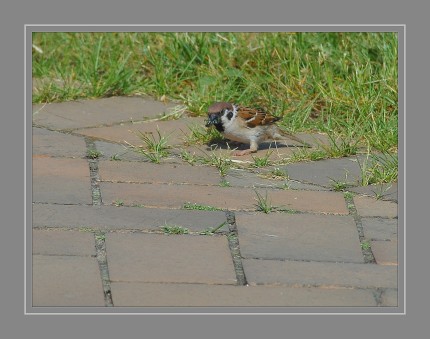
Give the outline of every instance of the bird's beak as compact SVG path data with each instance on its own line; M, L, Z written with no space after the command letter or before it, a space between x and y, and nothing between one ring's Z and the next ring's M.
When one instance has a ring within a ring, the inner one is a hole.
M220 117L218 113L211 113L210 115L209 113L208 120L206 122L206 127L210 127L209 126L218 124L220 121Z

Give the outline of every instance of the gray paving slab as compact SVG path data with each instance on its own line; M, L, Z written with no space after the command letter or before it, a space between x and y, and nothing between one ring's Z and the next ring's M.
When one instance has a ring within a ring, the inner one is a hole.
M159 141L158 131L161 136L167 139L167 146L183 145L189 130L189 126L196 123L198 120L203 126L204 122L204 118L187 118L189 117L176 120L161 120L136 123L126 122L118 125L92 128L84 128L75 130L74 133L101 140L113 142L126 145L141 146L146 146L140 135L148 136L152 140L153 137L156 141Z
M128 146L115 143L108 142L102 141L95 141L95 145L97 150L102 153L100 159L105 159L115 161L114 159L121 161L145 161L144 157L140 154L136 152Z
M382 265L398 265L398 243L396 239L391 241L371 241L371 248L377 264Z
M33 275L32 294L33 298L32 302L34 307L43 306L104 306L104 298L102 284L99 271L98 264L95 258L78 256L38 255L33 255L32 265Z
M312 190L325 191L329 189L321 186L306 184L296 181L286 179L278 178L274 178L270 177L270 171L260 171L261 173L254 172L244 169L233 169L228 171L228 174L224 178L231 186L236 187L258 187L279 188L284 189L307 190Z
M180 235L144 234L128 234L108 233L106 237L106 247L111 281L116 282L130 281L135 282L158 282L225 284L236 284L236 276L226 236L202 236Z
M86 156L86 146L84 138L67 134L34 127L33 129L32 146L32 150L33 154L46 155L62 157L82 158Z
M160 121L159 117L174 111L175 104L164 104L145 97L115 97L33 106L33 231L32 235L33 263L33 306L104 306L103 289L95 253L94 229L106 230L106 247L114 306L377 306L397 306L397 184L385 186L375 193L375 186L350 188L356 193L373 196L382 194L381 200L356 195L354 202L361 217L366 238L372 240L371 245L377 264L364 264L355 222L350 216L342 193L328 191L336 180L356 185L361 171L356 157L277 166L289 175L290 180L265 179L257 173L233 170L225 178L231 187L219 187L220 177L216 168L184 165L179 156L181 149L196 150L201 156L212 152L207 145L197 146L187 145L186 138L192 125L204 126L204 117ZM181 210L185 201L232 210L256 210L255 186L263 197L266 191L271 204L306 214L235 212L244 269L250 286L236 286L236 276L226 235L167 235L150 233L167 224L187 227L192 232L200 232L220 225L227 220L223 211ZM156 136L158 128L163 135L169 135L172 157L159 166L146 162L143 157L124 146L128 143L138 146L145 144L135 133ZM98 162L103 206L92 206L88 160L82 158L86 155L85 137L94 138L96 148L103 153ZM244 166L250 166L256 157L265 156L269 151L272 162L290 157L297 148L265 142L257 153L231 159ZM328 144L327 135L297 135L317 148L319 143ZM224 141L213 154L230 154ZM378 299L376 288L382 294ZM130 206L113 206L120 203Z
M105 230L125 229L138 230L160 230L160 226L169 225L175 225L185 227L192 231L199 232L216 227L226 221L225 213L220 211L211 211L159 209L155 209L136 207L94 206L64 205L52 204L33 204L33 227L44 228L66 227L71 228L89 228Z
M280 307L311 306L342 306L347 307L370 306L377 306L371 290L353 289L330 289L308 288L297 288L273 286L240 286L193 284L176 284L130 283L115 283L111 284L114 306L190 306L211 307L222 306L229 307L276 306Z
M386 289L382 291L381 300L381 306L393 307L397 307L398 305L398 290L396 289Z
M358 155L357 157L353 157L334 159L323 160L310 162L296 163L291 164L280 167L285 169L289 175L290 178L296 180L306 183L310 183L331 188L336 181L353 185L357 185L361 174L359 163L363 157Z
M178 164L162 164L164 165L150 163L138 162L104 161L99 161L99 173L101 181L125 182L148 183L163 183L170 184L174 183L181 184L212 185L219 185L220 177L218 170L214 167L204 166L194 166Z
M310 145L315 148L317 148L321 146L326 146L331 144L331 142L329 138L326 134L322 133L296 133L295 135L298 137L302 140L306 142Z
M378 199L362 196L355 196L354 201L358 214L363 217L377 217L396 218L398 214L398 207L397 203L390 201L376 200Z
M115 97L91 100L81 100L68 102L33 105L33 124L39 127L46 127L57 130L66 130L115 124L123 122L140 121L148 118L152 118L166 114L176 105L172 104L165 104L151 99L147 97L139 97Z
M257 196L254 190L250 188L234 187L221 187L215 186L209 187L194 185L139 184L137 183L119 183L101 182L100 184L103 200L106 204L118 200L122 200L126 205L141 204L147 207L180 208L187 202L212 206L222 209L239 210L256 210L256 200ZM342 193L334 192L330 192L287 190L268 190L268 199L272 206L276 206L294 210L303 211L328 213L343 214L348 214L345 201ZM266 190L260 190L260 194L265 197Z
M91 204L92 200L91 196L90 175L88 161L84 159L56 158L33 156L33 180L32 184L33 202L55 203L64 204Z
M255 163L255 158L268 158L269 161L273 163L278 163L286 159L291 157L294 151L297 147L293 145L285 145L268 142L260 144L257 152L241 156L236 156L233 154L235 150L243 150L249 148L249 144L235 143L223 139L222 141L208 145L186 145L183 147L188 153L207 158L210 155L214 155L218 157L222 157L231 159L235 163L243 167L247 167Z
M372 264L348 263L318 262L292 261L244 259L243 264L246 277L249 284L279 285L280 284L292 286L331 287L379 288L397 288L397 267L393 266L383 266Z
M35 229L32 233L32 244L33 254L54 255L64 255L87 256L96 256L94 235L88 232L65 230L43 230Z
M349 216L339 216L323 215L272 213L267 215L251 213L236 213L236 221L238 229L240 246L242 256L246 258L277 259L307 260L320 261L364 263L355 221Z
M397 239L398 229L398 219L376 218L362 218L361 220L364 232L365 238L372 240L392 240Z
M349 191L357 193L366 195L374 198L378 196L381 200L385 200L397 202L398 200L398 183L388 183L390 184L385 184L373 185L363 186L348 188Z

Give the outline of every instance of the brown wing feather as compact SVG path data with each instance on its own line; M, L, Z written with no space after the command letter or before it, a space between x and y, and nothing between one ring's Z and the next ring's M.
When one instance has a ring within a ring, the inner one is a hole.
M248 127L253 128L260 125L265 125L274 123L280 119L279 117L276 117L260 109L256 109L245 107L239 107L238 110L238 115L244 119Z

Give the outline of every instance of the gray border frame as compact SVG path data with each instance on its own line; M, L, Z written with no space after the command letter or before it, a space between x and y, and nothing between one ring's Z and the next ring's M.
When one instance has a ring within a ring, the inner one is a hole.
M24 277L25 281L24 300L24 314L83 314L88 315L107 314L111 315L128 314L228 314L282 315L289 314L363 314L371 315L392 314L406 314L406 207L405 190L406 167L405 157L406 139L406 99L405 73L406 57L406 25L401 25L25 25L25 149L25 205L25 222ZM398 32L398 52L399 96L398 102L399 110L399 143L398 228L399 243L398 248L399 265L398 276L398 307L385 307L381 309L366 307L316 307L230 307L226 308L216 307L171 307L167 308L157 307L121 307L109 308L87 307L35 307L31 305L32 288L31 273L31 246L32 214L31 210L32 202L32 172L27 170L32 161L31 156L32 143L31 136L32 123L29 117L32 110L31 95L32 90L31 81L31 33L40 31L65 32L80 32L84 31L99 32L162 32L172 31L177 32L219 32L223 31L234 32L278 32L282 31L309 32Z

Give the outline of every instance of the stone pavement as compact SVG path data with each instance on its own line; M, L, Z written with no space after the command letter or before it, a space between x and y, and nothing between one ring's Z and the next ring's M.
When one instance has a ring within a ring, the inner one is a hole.
M171 120L180 110L176 106L153 101L143 97L114 97L109 99L89 100L33 106L33 177L32 288L33 306L94 306L107 307L130 306L329 306L355 307L359 306L390 307L398 305L397 185L393 184L386 187L358 187L356 183L360 175L360 157L298 163L284 165L279 161L291 155L297 148L265 145L253 156L225 158L229 151L224 146L212 151L208 146L190 142L191 126L203 126L203 118L182 117ZM168 136L169 155L158 164L150 162L135 150L144 145L138 133L157 137L157 131ZM260 168L253 166L255 159L267 156L278 165ZM350 194L333 191L335 181L348 181ZM273 210L267 214L257 209L257 193ZM324 142L323 135L301 135L311 143ZM222 159L230 166L223 172L222 161L210 167L204 160Z

